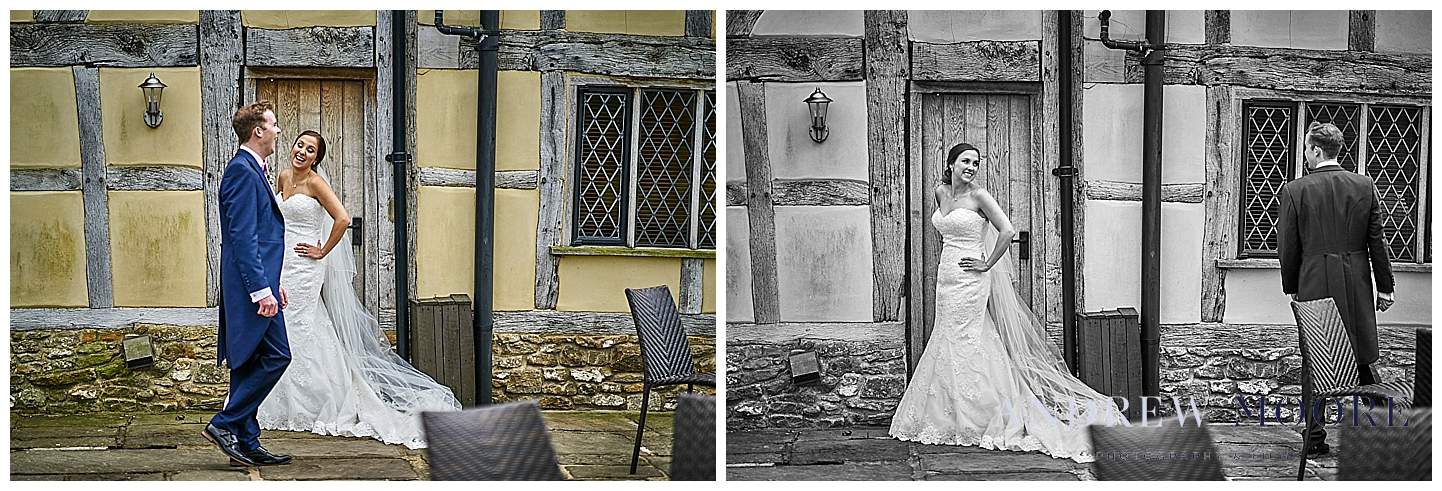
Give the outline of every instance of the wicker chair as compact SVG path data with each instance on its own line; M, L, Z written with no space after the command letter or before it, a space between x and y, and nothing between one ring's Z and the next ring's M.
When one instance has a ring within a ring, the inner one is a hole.
M490 481L513 480L564 480L538 405L535 401L518 402L470 409L458 412L422 412L423 427L428 444L427 454L433 480L479 480Z
M634 475L637 466L649 403L650 392L655 388L674 385L687 384L687 392L692 392L695 385L715 387L715 375L711 373L698 373L696 369L679 313L667 287L663 285L649 288L625 290L640 341L644 370L643 399L630 470Z
M671 465L671 479L677 481L716 481L715 455L716 424L715 426L716 398L702 395L684 394L679 397L678 406L675 413L675 424L673 450Z
M1192 424L1180 426L1169 423L1161 426L1113 426L1093 425L1088 428L1095 460L1093 469L1097 480L1224 480L1220 458L1206 426Z
M1355 416L1357 424L1344 424L1341 435L1341 450L1338 459L1338 480L1431 480L1432 446L1430 408L1424 407L1388 413L1384 407L1370 411L1371 415L1361 414Z
M1411 406L1412 392L1404 380L1366 385L1360 385L1355 352L1333 299L1322 299L1291 303L1299 329L1299 341L1302 357L1303 373L1313 386L1312 399L1349 396L1388 401L1393 407L1406 408ZM1304 432L1297 480L1302 480L1305 475L1307 455L1311 448L1311 441ZM1313 408L1323 407L1304 396L1303 405L1309 414L1314 412ZM1321 410L1305 417L1324 417Z

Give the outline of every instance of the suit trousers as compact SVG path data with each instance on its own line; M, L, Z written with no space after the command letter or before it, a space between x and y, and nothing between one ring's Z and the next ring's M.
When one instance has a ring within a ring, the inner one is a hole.
M271 322L252 356L239 365L231 367L229 392L224 409L212 417L211 424L232 432L237 438L242 450L253 450L259 447L260 428L256 416L260 405L278 382L290 362L291 357L284 327L279 322Z

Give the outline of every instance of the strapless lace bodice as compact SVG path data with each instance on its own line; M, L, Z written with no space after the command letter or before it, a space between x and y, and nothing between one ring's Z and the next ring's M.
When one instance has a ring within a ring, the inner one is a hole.
M977 212L971 209L961 208L953 209L950 213L943 215L939 207L932 216L932 222L943 238L943 254L947 253L949 248L951 252L970 253L983 253L984 239L984 231L989 222Z
M307 195L297 194L283 200L281 195L277 195L285 222L285 239L289 249L293 249L294 245L302 241L313 244L324 239L325 232L321 230L326 212L317 199Z

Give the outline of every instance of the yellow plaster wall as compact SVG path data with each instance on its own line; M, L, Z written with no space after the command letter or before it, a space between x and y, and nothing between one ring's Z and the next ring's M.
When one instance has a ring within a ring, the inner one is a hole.
M591 32L662 36L681 36L685 34L685 10L652 11L630 10L569 10L566 14L566 31Z
M176 165L200 167L202 157L200 76L199 67L178 68L101 68L99 72L100 79L102 128L106 162L111 165ZM146 105L142 92L138 87L152 71L167 87L163 92L160 108L164 117L159 128L149 128L144 121Z
M716 274L716 265L717 261L713 259L703 260L703 286L702 309L702 313L715 313L716 309L715 304L717 294L718 286Z
M30 23L34 21L33 16L33 10L10 10L10 19L11 23Z
M72 70L65 68L16 68L10 70L10 165L17 168L30 167L77 167L81 165L75 85Z
M132 23L165 24L199 23L199 11L195 10L90 10L85 21L89 23Z
M10 302L12 307L84 307L88 305L84 227L83 195L78 191L61 192L11 192L10 197Z
M421 69L417 77L417 161L420 166L465 169L475 169L476 104L477 75L475 70ZM533 170L539 168L540 129L540 73L526 71L500 71L498 75L497 108L496 170Z
M558 270L559 286L557 310L573 311L630 312L624 289L667 285L675 301L680 291L681 258L667 258L603 256L562 256L559 260Z
M418 191L417 206L417 298L425 298L460 293L474 295L474 266L475 194L472 188L460 188L421 186ZM534 310L535 238L540 203L539 190L496 189L495 194L494 258L493 275L493 309L501 311Z
M203 191L112 191L108 193L110 237L114 300L116 306L139 307L204 307L206 303L207 259L207 239L205 231L205 205Z
M242 21L245 26L267 29L286 29L317 26L333 26L337 27L356 26L372 26L376 24L376 12L371 10L247 10L242 12Z
M500 28L505 29L528 30L536 30L540 28L540 16L538 10L502 10L500 20ZM476 10L446 10L444 20L447 25L462 26L480 26L480 12ZM434 25L435 10L417 10L417 24L428 25Z

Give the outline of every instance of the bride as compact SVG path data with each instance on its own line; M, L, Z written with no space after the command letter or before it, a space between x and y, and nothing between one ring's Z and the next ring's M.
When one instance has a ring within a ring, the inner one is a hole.
M327 144L318 132L307 130L298 136L290 152L291 164L277 175L278 199L285 222L284 241L296 254L284 257L280 285L290 294L286 315L292 358L289 368L259 408L257 419L263 429L315 432L324 435L372 437L387 443L403 444L412 449L426 446L418 417L421 411L453 411L462 408L450 389L419 371L390 350L390 344L364 306L356 299L352 285L356 267L346 231L350 219L334 190L318 172ZM329 233L323 247L320 237Z
M1041 325L1016 293L1011 278L1012 267L1005 254L1015 229L993 196L974 181L981 163L979 150L963 142L950 149L941 183L934 191L939 207L930 219L944 240L936 280L935 328L895 414L889 433L898 439L930 444L977 446L987 449L1040 452L1085 463L1092 461L1086 429L1087 424L1123 424L1124 418L1112 401L1071 376Z

